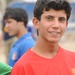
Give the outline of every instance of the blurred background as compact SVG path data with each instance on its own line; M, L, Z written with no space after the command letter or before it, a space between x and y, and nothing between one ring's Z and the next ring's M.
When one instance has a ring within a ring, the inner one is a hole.
M36 42L37 37L36 30L33 26L32 22L33 14L34 5L36 0L0 0L0 61L1 61L5 63L6 63L6 59L5 52L4 54L5 49L2 38L2 34L1 36L2 32L2 21L3 15L5 11L6 7L11 7L15 8L16 7L25 9L27 11L29 19L28 26L28 31L31 32L34 39ZM59 43L63 48L68 49L72 51L75 51L75 45L74 47L75 43L75 0L69 0L71 4L72 7L72 11L71 16L69 20L69 24L67 30L66 28L66 32L59 42Z

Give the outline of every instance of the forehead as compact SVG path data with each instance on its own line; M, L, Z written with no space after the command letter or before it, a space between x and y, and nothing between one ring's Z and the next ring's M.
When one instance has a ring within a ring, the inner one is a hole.
M66 19L67 15L65 11L66 10L59 10L49 9L51 10L47 11L44 10L42 15L48 15L60 17L65 17Z

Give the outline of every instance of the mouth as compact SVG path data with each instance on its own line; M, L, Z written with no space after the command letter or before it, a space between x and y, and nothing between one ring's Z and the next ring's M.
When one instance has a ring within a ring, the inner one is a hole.
M53 32L49 31L49 33L56 35L61 33L59 32L51 31Z

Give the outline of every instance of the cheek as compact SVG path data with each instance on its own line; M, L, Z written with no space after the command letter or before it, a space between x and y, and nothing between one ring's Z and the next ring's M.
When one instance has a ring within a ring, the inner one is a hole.
M14 23L12 24L10 24L10 28L13 29L15 27Z
M16 29L20 26L16 23L14 23L13 26L14 29Z
M16 27L15 25L14 30L16 33L19 29L19 27L17 26Z
M67 26L66 25L62 28L65 30L66 30Z
M40 26L39 31L39 33L45 35L46 31L46 27L42 26Z
M65 26L61 28L62 33L63 35L66 30L66 26Z
M68 24L64 23L60 25L61 28L64 32L66 30L67 26L67 25Z
M11 28L12 32L15 33L17 32L17 26L13 25Z

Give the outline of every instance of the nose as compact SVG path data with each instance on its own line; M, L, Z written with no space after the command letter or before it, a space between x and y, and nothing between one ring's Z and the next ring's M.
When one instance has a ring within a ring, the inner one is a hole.
M59 19L56 19L53 24L52 27L55 29L59 29L60 24L58 20Z
M8 25L6 24L5 23L4 30L6 32L8 32L8 27L7 29Z

